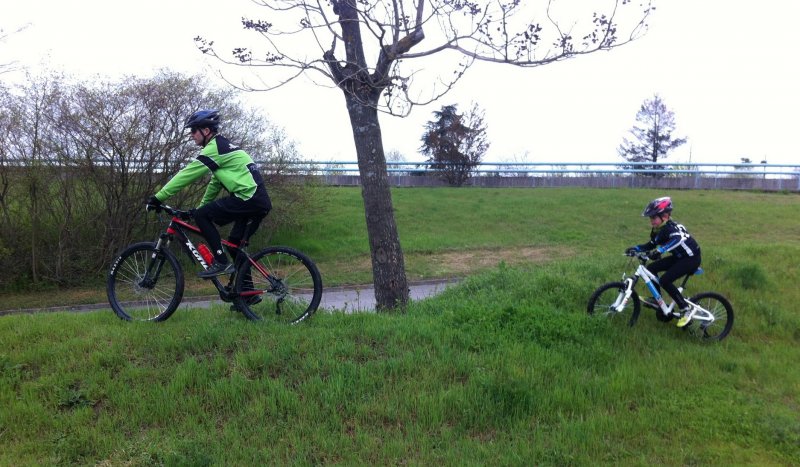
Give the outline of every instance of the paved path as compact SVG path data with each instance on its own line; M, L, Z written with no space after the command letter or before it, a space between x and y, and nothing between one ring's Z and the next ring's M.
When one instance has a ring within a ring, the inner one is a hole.
M351 312L366 311L374 311L375 307L375 303L374 288L370 285L356 288L332 288L324 290L320 306L322 310ZM410 299L417 300L425 298L436 294L442 291L446 288L457 283L457 279L448 281L432 281L418 282L410 284Z
M365 311L374 311L375 307L374 288L370 285L324 288L319 311L341 311L349 313ZM411 300L417 300L437 294L446 288L457 283L457 279L439 280L414 282L410 284L410 296ZM81 312L105 309L109 309L109 305L106 303L42 308L10 310L0 310L0 316L11 314L47 312ZM207 297L184 297L179 309L196 308L207 308L215 304L219 304L223 302L217 298Z

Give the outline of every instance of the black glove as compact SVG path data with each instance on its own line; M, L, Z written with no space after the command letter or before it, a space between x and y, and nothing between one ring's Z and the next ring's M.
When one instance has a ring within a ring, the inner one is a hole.
M651 260L657 260L661 258L662 254L657 250L653 250L652 252L648 253L648 258Z
M630 247L626 249L624 253L627 256L633 256L638 252L638 248L636 247Z
M146 204L146 211L154 210L158 211L162 203L158 198L153 195L149 197L145 204Z
M195 209L191 209L187 211L181 211L179 215L180 218L187 221L193 219L196 210Z

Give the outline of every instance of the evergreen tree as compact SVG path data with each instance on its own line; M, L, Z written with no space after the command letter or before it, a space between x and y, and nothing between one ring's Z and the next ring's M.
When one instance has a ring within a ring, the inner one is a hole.
M686 143L688 138L672 137L676 127L674 112L669 110L659 95L655 94L652 99L644 101L636 116L636 123L630 131L633 138L624 138L623 142L618 149L618 154L629 162L652 162L653 166L636 166L635 169L659 169L664 167L656 163L661 159L667 158L669 152ZM658 174L652 173L653 177Z
M469 178L473 170L481 161L489 146L487 139L483 111L475 103L469 113L465 115L458 112L457 105L451 105L443 106L441 110L433 112L435 119L426 123L426 131L421 139L422 143L420 150L424 155L428 156L427 164L430 169L439 171L443 179L453 186L462 186Z

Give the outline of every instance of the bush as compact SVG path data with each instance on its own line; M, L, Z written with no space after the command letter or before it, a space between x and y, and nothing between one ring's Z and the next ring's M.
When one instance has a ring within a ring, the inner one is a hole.
M144 211L143 202L198 153L197 147L186 138L184 118L198 108L219 108L225 119L224 134L245 148L261 166L270 191L279 201L262 230L293 224L310 201L303 180L287 168L299 158L294 143L288 140L282 130L238 102L236 92L205 87L201 79L163 72L147 79L129 77L113 82L68 83L63 77L37 77L13 90L0 88L0 232L0 290L48 284L63 286L101 280L114 254L134 240L155 238L155 218ZM195 207L205 187L206 180L186 189L170 200L171 206Z

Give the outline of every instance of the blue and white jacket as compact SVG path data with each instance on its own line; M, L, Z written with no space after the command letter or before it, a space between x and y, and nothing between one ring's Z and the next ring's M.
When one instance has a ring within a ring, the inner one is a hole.
M651 230L649 243L638 245L635 248L640 251L649 251L655 249L660 253L670 252L677 258L691 257L700 255L700 248L697 242L688 232L684 226L670 219L659 227Z

